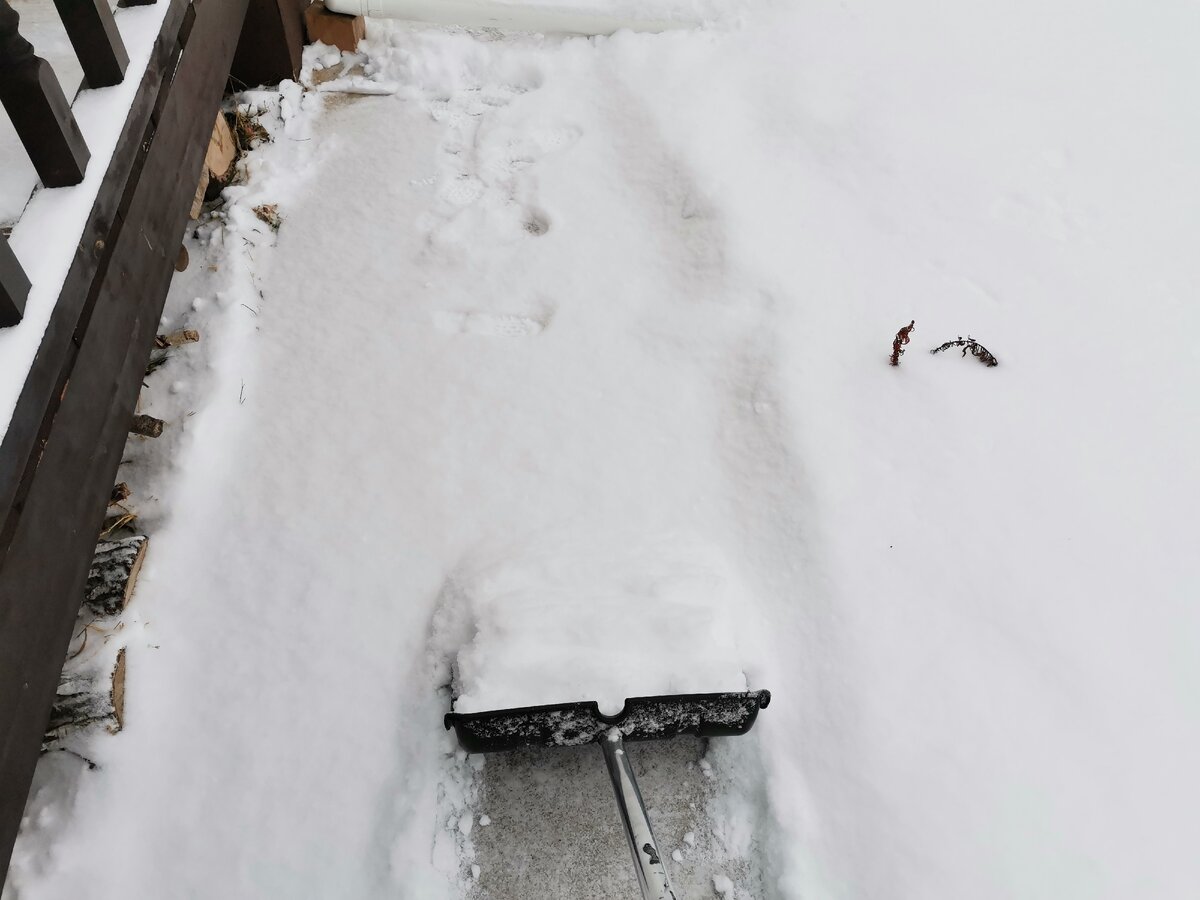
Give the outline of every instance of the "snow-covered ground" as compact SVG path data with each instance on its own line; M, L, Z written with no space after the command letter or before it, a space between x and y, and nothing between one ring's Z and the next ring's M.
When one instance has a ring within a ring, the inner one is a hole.
M131 443L125 477L153 544L127 623L127 729L87 746L98 771L60 754L44 760L4 897L622 897L633 886L583 867L554 870L534 838L620 856L619 843L590 842L590 815L555 814L558 795L613 813L577 756L465 759L440 726L451 682L478 706L667 690L768 686L775 697L749 736L669 752L646 749L648 796L667 808L659 840L699 896L803 898L1189 898L1200 881L1194 748L1200 740L1200 564L1191 546L1200 472L1195 462L1200 268L1200 127L1192 111L1200 6L1181 0L1136 6L989 0L967 4L811 1L751 5L703 30L585 40L472 34L371 24L363 77L340 81L377 97L286 87L247 95L275 136L249 158L248 184L227 190L225 214L191 238L192 268L174 283L163 328L198 327L204 335L151 376L142 409L171 423L160 443ZM970 333L1000 358L998 368L929 348ZM917 327L899 369L886 365L893 334L913 318ZM277 236L251 210L277 203ZM528 818L483 823L503 803ZM510 851L530 846L528 870Z

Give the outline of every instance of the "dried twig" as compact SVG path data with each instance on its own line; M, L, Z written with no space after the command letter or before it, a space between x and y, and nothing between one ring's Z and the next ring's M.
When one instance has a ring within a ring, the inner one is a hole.
M891 366L899 366L900 362L900 358L904 352L904 346L910 342L910 335L915 326L915 320L912 320L908 325L901 328L897 333L893 342L892 353L889 360Z
M67 661L71 661L77 658L83 653L87 646L88 638L92 626L90 624L84 627L77 637L81 634L83 639L78 649L71 653L66 657Z
M44 754L55 752L65 753L75 757L85 763L89 770L96 770L100 767L97 763L85 756L71 749L60 746L54 746L52 747L43 747L42 752Z
M952 347L961 347L964 359L968 352L976 358L987 367L994 367L998 365L998 360L994 355L969 335L965 338L959 335L956 340L948 341L930 351L931 355L944 351Z
M145 377L148 377L164 365L168 359L168 353L152 353L148 360L145 371Z

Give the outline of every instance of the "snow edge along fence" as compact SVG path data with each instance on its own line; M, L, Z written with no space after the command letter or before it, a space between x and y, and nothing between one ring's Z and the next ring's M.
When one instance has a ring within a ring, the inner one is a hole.
M273 4L273 0L158 0L169 5L57 303L0 448L0 883L4 879L93 553L188 216L197 177L250 2Z

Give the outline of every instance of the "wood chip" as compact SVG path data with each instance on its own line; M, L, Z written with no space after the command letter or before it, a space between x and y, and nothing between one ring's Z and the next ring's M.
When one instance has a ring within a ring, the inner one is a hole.
M210 178L209 171L206 167L202 169L190 213L190 219L197 220L201 214Z
M233 134L223 113L218 113L205 157L205 168L211 178L224 184L232 175L237 149Z
M131 433L150 438L157 438L162 434L165 424L163 420L145 414L141 414L134 417L129 430Z
M161 349L176 348L185 344L197 342L201 339L198 330L187 329L165 334L156 335L155 346Z

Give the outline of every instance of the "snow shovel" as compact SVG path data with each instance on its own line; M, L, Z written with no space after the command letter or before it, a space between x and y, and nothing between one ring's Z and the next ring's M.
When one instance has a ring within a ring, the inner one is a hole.
M619 715L604 716L595 701L518 708L470 713L448 713L444 720L446 729L454 728L461 746L469 752L503 752L525 747L569 747L599 742L605 759L634 864L643 900L677 900L653 835L646 809L624 746L625 741L669 739L684 734L706 737L735 736L749 732L759 712L770 703L769 690L747 692L670 695L627 699Z

